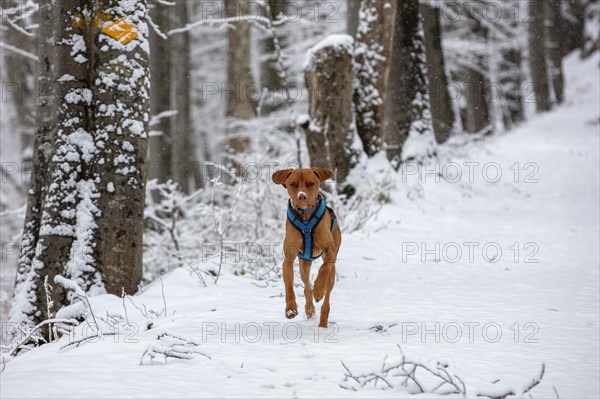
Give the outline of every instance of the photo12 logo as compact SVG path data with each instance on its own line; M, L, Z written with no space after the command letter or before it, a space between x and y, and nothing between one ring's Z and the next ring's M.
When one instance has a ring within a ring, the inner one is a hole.
M479 341L489 343L499 343L502 339L511 340L515 343L539 343L537 336L540 329L538 324L533 322L526 322L524 323L516 322L505 325L495 322L447 322L443 323L439 322L403 322L401 325L402 343L406 343L412 340L418 340L422 343L455 343L464 342L473 343Z
M329 327L325 330L320 329L316 322L307 327L295 322L288 322L282 324L278 322L265 322L261 323L253 322L242 323L238 322L232 323L203 322L201 327L202 337L202 342L206 343L210 341L215 341L223 343L239 343L243 342L250 343L273 343L283 341L289 343L295 343L300 341L304 338L316 343L338 343L336 336L339 331L339 326L335 323L329 323Z
M420 183L433 182L438 183L442 181L449 183L455 183L464 182L473 183L481 181L486 183L493 184L502 182L521 183L529 184L534 183L539 183L538 173L540 168L538 164L534 162L516 162L504 166L496 162L487 162L465 161L463 162L431 162L426 164L415 162L406 162L402 164L401 169L402 182L406 183L410 180L417 178Z
M439 242L430 243L422 242L402 242L402 263L419 262L423 263L434 262L458 263L459 262L478 263L482 261L486 263L497 263L501 261L504 254L508 254L508 259L514 263L539 263L539 259L536 256L540 250L539 245L535 242L529 242L523 243L516 242L504 246L496 242L491 241L489 242L447 242L443 243Z

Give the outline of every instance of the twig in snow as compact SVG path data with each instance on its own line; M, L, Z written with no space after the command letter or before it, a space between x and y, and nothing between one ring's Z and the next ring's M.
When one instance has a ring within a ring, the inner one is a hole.
M166 300L164 292L164 287L163 280L162 278L160 279L161 283L161 291L164 307L164 313L166 317L167 315L167 307ZM162 315L162 310L161 313Z
M204 356L211 360L211 357L195 349L199 344L187 338L168 332L163 332L157 336L156 341L150 343L142 355L139 365L144 365L144 361L147 360L148 364L152 364L155 359L158 355L164 356L164 361L166 362L168 358L173 358L187 360L191 360L197 355Z
M124 310L125 316L128 325L129 323L128 315L125 302L125 298L126 294L125 295L124 287L122 287L122 302Z
M53 288L48 282L48 274L44 278L44 287L46 299L47 314L50 319L54 316L51 311L52 307L54 303L51 299L50 292ZM53 328L52 324L48 324L48 336L49 342L52 342L53 336L55 340L58 339L56 332Z
M163 250L185 262L187 264L191 271L195 273L202 283L203 283L204 287L207 287L206 282L204 278L200 273L201 272L207 273L202 270L200 270L192 265L189 261L183 257L163 247L162 248Z
M30 330L27 334L25 338L18 343L8 352L8 356L13 356L20 347L29 341L29 339L33 336L34 332L43 327L50 324L62 324L75 326L79 324L77 320L71 319L48 319L43 321Z
M452 373L449 365L443 362L437 362L434 368L425 363L407 359L399 345L398 345L401 355L401 361L386 366L386 357L379 371L359 375L353 374L346 364L342 362L345 372L345 382L349 380L354 381L354 385L339 384L342 388L356 391L363 388L372 383L374 388L377 384L380 380L387 385L381 389L395 389L399 387L408 387L409 382L413 384L418 393L434 393L440 395L461 394L463 398L467 396L467 388L462 378ZM496 387L479 389L474 391L474 396L492 399L505 399L509 396L528 393L539 384L545 374L545 365L542 363L541 372L522 390L512 388L500 389ZM437 382L431 389L417 377L417 370L426 371L428 375L425 381L430 381L432 376ZM400 377L398 383L392 378ZM440 390L445 386L446 390Z

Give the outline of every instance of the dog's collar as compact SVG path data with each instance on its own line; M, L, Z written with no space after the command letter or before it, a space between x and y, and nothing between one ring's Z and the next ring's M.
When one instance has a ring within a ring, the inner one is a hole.
M293 207L294 211L298 213L300 215L304 215L312 212L316 209L317 209L320 204L320 202L324 200L323 196L319 193L318 196L317 200L313 206L305 210L304 210L300 208ZM291 208L292 207L291 202L291 198L290 201L289 199Z

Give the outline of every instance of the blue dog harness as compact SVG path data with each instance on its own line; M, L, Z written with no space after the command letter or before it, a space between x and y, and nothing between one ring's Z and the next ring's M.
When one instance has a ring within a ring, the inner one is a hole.
M309 261L313 261L319 258L322 254L312 258L312 252L314 240L313 237L313 232L315 228L321 221L325 214L325 210L329 210L331 217L331 232L333 232L337 218L335 213L332 208L327 207L323 196L319 194L316 204L311 208L304 210L292 207L291 200L288 201L287 215L288 219L292 224L303 236L303 243L304 251L298 253L298 258ZM308 220L303 220L296 216L295 212L301 215L307 214L316 210Z

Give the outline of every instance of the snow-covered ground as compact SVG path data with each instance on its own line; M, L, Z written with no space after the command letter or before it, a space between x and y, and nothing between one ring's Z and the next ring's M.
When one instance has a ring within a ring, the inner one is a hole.
M355 393L338 387L345 375L341 360L355 373L378 371L385 355L398 358L398 344L411 358L449 360L471 391L494 381L519 388L529 382L545 363L546 372L541 384L530 393L535 398L555 397L555 388L561 398L591 398L599 396L599 262L599 169L599 54L582 63L575 53L566 60L568 99L565 105L550 113L534 117L514 131L459 148L442 148L442 158L454 163L439 165L442 174L451 179L459 169L463 177L457 182L436 181L435 174L424 174L417 185L411 169L396 179L399 189L390 192L390 203L363 229L344 236L337 269L339 278L332 293L331 328L319 331L316 320L307 320L302 314L290 322L284 318L283 281L267 283L232 275L227 269L217 284L205 288L185 269L178 269L148 287L132 301L153 309L163 309L163 285L168 317L156 318L148 331L141 313L126 301L128 319L140 325L139 331L63 348L68 338L21 355L5 365L1 378L1 397L410 397L401 390L366 389ZM199 355L192 360L142 361L144 351L164 330L185 336L199 343L198 350L212 358ZM91 304L96 315L123 314L123 302L114 296L94 297ZM363 174L373 179L387 171L375 160ZM296 291L300 310L304 303L299 276Z

